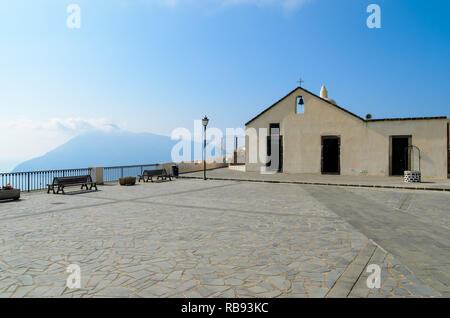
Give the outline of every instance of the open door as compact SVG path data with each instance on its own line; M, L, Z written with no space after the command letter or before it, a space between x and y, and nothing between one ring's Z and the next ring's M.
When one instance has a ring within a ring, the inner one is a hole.
M340 162L340 136L322 136L322 140L321 163L321 174L340 174L341 167Z
M280 134L280 128L279 124L270 124L270 134L267 138L267 156L271 157L273 155L277 157L273 160L269 161L265 166L270 167L275 171L282 172L283 168L283 138ZM278 156L275 155L278 151Z
M405 171L411 170L411 149L408 147L411 146L411 136L391 136L390 141L391 146L390 153L391 153L390 160L390 176L403 176Z

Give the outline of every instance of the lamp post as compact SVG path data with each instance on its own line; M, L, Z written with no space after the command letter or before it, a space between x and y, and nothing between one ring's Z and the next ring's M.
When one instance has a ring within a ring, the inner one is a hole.
M202 120L202 124L204 128L204 140L203 151L204 171L204 180L206 180L206 128L208 124L209 120L207 116L205 114L205 116Z

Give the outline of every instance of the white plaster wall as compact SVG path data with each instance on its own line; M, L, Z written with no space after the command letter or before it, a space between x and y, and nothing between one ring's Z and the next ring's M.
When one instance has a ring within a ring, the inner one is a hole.
M440 120L420 120L398 121L391 121L369 122L368 125L370 134L369 139L375 146L375 152L373 152L374 160L371 160L369 166L372 171L380 171L386 164L389 165L389 158L384 153L389 154L389 136L394 135L412 135L412 144L420 149L421 153L421 172L424 177L443 178L447 178L447 119Z

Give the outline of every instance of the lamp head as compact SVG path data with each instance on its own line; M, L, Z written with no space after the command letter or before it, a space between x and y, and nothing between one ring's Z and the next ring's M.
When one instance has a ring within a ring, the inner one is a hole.
M202 124L205 128L208 124L209 120L207 116L205 116L202 120Z

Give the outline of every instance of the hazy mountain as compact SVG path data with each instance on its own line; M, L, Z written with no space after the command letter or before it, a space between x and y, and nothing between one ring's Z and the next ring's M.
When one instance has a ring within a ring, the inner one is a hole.
M15 167L13 171L29 171L80 168L99 166L109 166L132 165L147 164L165 162L171 162L171 153L172 147L179 141L173 140L169 137L147 133L115 132L91 132L76 137L42 156L24 162Z

